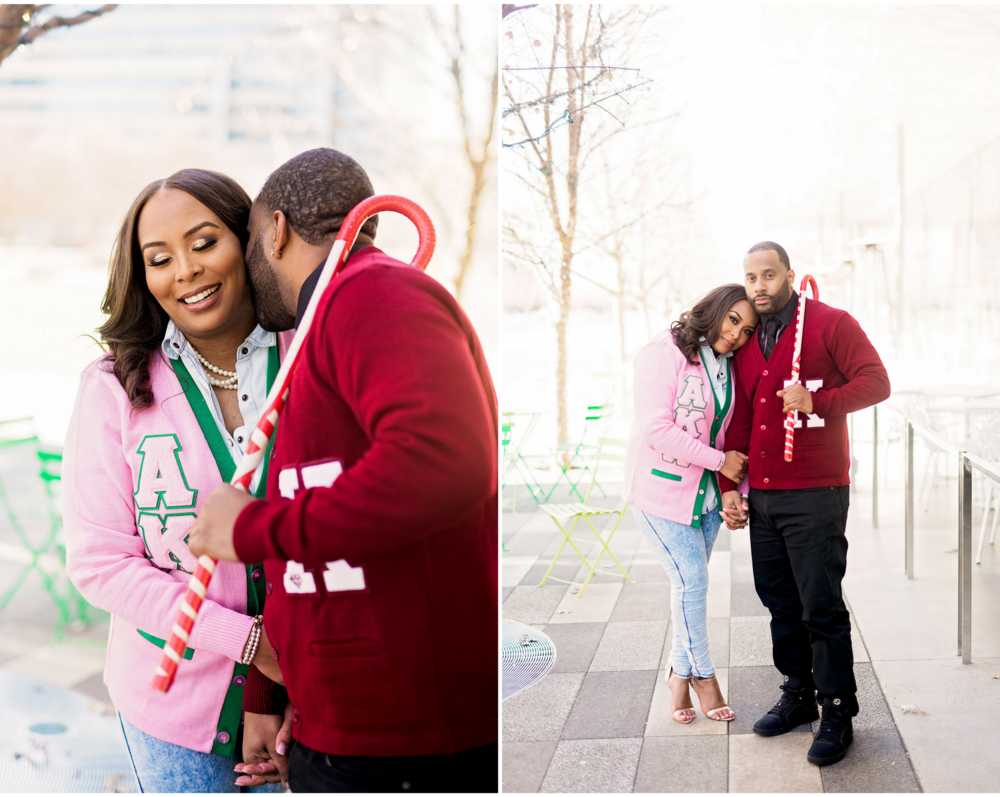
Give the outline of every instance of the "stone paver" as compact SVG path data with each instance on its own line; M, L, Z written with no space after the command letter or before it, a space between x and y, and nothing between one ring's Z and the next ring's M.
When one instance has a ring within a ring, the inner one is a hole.
M541 623L547 623L568 589L567 585L561 584L556 582L542 587L520 586L516 587L505 601L503 605L503 616L508 619L517 620L528 624Z
M588 672L606 627L606 623L565 623L548 625L543 629L556 647L556 660L551 672Z
M558 604L549 622L560 623L608 622L622 589L622 583L608 584L590 583L581 595L575 594L567 588L565 595Z
M639 793L719 793L727 791L728 779L728 740L723 736L692 736L688 737L672 737L648 738L644 741L633 791Z
M642 747L642 739L619 738L567 740L560 743L552 759L540 790L544 793L601 793L630 792L633 787Z
M668 620L650 620L646 621L614 622L608 623L604 634L590 667L592 671L657 670L668 624Z
M609 672L593 672L588 673L563 731L562 739L630 738L643 736L657 674L655 670L641 671Z
M516 587L538 559L537 555L506 555L502 558L501 569L501 583L503 587Z
M551 673L531 687L505 700L502 705L503 737L505 742L554 741L559 739L585 677L583 673Z
M637 583L635 584L625 584L609 620L614 621L661 620L668 621L670 617L670 583Z
M539 791L547 770L557 747L559 742L513 742L505 739L502 748L503 771L502 778L502 791L506 793L533 793Z
M766 738L751 734L729 735L729 791L745 793L817 793L823 790L820 768L809 764L805 760L806 753L812 742L812 735L789 733L781 736Z

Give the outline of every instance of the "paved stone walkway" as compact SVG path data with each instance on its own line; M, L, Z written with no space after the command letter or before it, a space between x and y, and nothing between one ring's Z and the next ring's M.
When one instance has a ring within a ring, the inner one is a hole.
M752 734L752 724L777 700L781 676L772 665L768 614L754 591L747 533L721 531L711 559L708 604L710 646L721 687L737 717L732 723L713 722L700 713L690 726L672 721L665 679L670 636L668 578L628 511L616 531L611 547L635 583L611 576L596 576L581 598L567 585L552 581L537 587L562 537L550 518L519 494L517 512L510 511L512 495L507 491L503 519L503 616L533 625L552 637L558 653L553 670L540 682L503 703L503 791L514 792L913 792L921 790L853 616L855 664L862 713L854 720L855 740L845 760L821 769L804 759L813 736L805 726L784 736L765 739ZM565 579L582 579L583 568L574 564L575 554L567 548L552 574ZM598 498L591 503L616 507L617 498ZM617 495L618 485L605 484L609 496Z

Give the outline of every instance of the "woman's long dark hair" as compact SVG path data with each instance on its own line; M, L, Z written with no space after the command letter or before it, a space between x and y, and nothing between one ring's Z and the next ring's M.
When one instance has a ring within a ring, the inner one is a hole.
M697 364L699 360L698 354L699 342L703 336L710 346L719 337L723 320L731 307L740 300L748 300L744 286L739 284L727 284L714 289L697 302L691 310L683 312L671 325L670 329L676 344L691 364Z
M166 313L149 291L145 276L145 265L139 245L137 231L138 219L147 202L158 192L173 189L184 191L210 209L237 236L244 251L248 241L248 226L251 203L249 196L233 179L223 174L201 169L183 169L165 179L157 180L144 188L125 215L112 251L109 270L109 281L101 309L108 319L97 331L103 343L109 348L113 371L129 398L133 409L145 409L153 404L153 396L150 380L150 358L162 342L169 319Z

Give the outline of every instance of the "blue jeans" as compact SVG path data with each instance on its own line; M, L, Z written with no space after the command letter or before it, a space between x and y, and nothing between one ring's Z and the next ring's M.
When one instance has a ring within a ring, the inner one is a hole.
M632 506L633 513L643 534L653 547L671 582L671 613L673 634L670 661L675 674L682 679L693 675L698 679L713 677L716 669L709 653L706 604L708 585L708 561L721 524L721 519L717 511L703 514L699 528L649 515Z
M119 715L120 721L141 792L171 793L241 793L242 788L234 783L239 774L233 770L240 759L235 755L231 757L196 751L158 739L143 732ZM251 793L264 792L285 792L284 786L280 783L245 789Z

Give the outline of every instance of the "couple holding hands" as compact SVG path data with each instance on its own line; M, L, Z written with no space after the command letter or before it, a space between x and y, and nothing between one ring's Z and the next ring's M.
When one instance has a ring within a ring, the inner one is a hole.
M749 526L754 582L758 597L770 612L774 664L782 676L780 699L752 728L760 736L776 736L820 718L807 760L821 766L841 761L853 739L852 719L858 712L849 614L840 589L846 568L850 460L847 415L887 399L891 390L887 374L878 354L854 318L845 312L811 299L802 332L800 383L790 385L799 300L788 255L780 245L766 240L750 248L744 260L744 285L728 284L713 290L645 346L635 361L634 395L635 415L626 453L623 495L670 578L672 643L668 679L673 720L687 724L696 718L689 690L693 689L707 718L723 722L735 719L719 688L708 644L706 609L708 562L722 521L733 531ZM784 461L785 414L797 411L793 461Z

